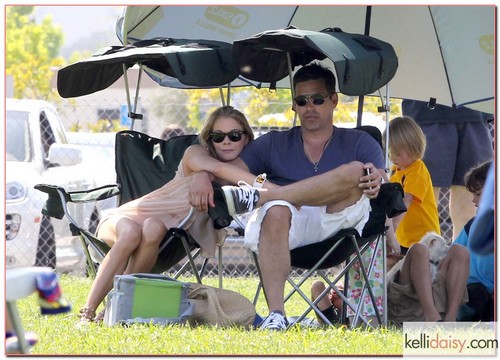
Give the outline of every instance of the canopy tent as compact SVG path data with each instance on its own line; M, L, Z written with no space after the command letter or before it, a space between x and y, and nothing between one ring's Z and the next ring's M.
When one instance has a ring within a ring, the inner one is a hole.
M285 28L291 25L304 30L319 31L326 28L340 28L345 32L369 35L391 44L396 51L399 61L398 71L390 83L391 97L431 101L435 99L436 103L456 107L464 106L489 113L494 113L494 60L495 6L431 6L383 5L379 6L345 5L261 6L187 6L164 5L160 6L125 6L122 16L117 21L116 31L123 44L164 35L182 38L199 38L202 33L204 38L230 42L249 37L266 30Z

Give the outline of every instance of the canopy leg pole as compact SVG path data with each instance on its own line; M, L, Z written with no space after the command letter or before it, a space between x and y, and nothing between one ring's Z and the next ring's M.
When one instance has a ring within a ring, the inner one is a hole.
M222 106L226 106L224 105L226 104L224 95L222 86L220 86L219 89L220 96L221 100Z
M287 57L287 61L289 77L290 85L290 87L292 102L294 98L293 78L292 75L292 70L291 57L289 52L286 53ZM294 112L293 126L296 126L297 118L297 114L298 113Z
M358 98L358 102L357 121L357 127L361 126L362 124L362 120L364 101L364 95L360 95Z
M135 96L134 103L133 113L136 114L138 110L139 95L140 89L140 85L142 77L143 69L141 65L139 68L138 78L136 88L136 92ZM135 116L134 117L135 119Z
M390 110L390 106L389 87L389 83L387 83L386 86L386 91L384 107L385 107L386 119L386 132L385 153L385 167L386 173L388 173L390 168L389 151L389 130Z
M129 86L127 72L127 68L126 70L125 64L122 64L124 77L125 84L125 88L127 101L127 105L129 116L130 118L131 110L131 103ZM134 119L135 118L131 117L131 125L130 130L133 130L134 126Z
M231 104L230 98L231 94L230 96L231 92L231 85L229 82L227 89L227 98L226 102L228 106Z

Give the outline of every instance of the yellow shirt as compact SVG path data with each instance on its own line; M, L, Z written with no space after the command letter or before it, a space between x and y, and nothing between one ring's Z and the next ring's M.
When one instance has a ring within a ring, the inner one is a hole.
M433 190L431 178L427 168L423 161L417 160L404 170L398 169L393 164L390 180L392 182L397 182L401 184L405 193L409 193L413 196L413 200L403 218L399 224L396 232L396 236L401 246L408 247L413 244L419 242L423 235L430 231L434 231L440 235L439 216Z

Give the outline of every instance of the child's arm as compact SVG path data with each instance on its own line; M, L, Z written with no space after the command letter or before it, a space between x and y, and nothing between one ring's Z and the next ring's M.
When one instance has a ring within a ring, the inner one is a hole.
M399 224L405 216L406 212L404 212L399 215L393 218L392 217L393 227L394 231L396 231ZM407 210L409 210L413 200L413 195L410 194L405 192L403 200L406 206Z
M388 253L389 255L394 254L392 255L397 255L401 253L401 247L399 243L396 238L392 219L388 218L386 220L386 227L387 225L388 229L386 232L386 237L388 248L389 246Z

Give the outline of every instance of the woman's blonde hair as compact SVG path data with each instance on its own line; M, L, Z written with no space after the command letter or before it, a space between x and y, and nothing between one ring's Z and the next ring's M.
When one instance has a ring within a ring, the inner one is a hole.
M424 155L426 147L426 138L420 126L410 117L405 116L403 117L397 117L391 120L389 124L389 149L397 153L403 150L410 156L416 159L422 159ZM383 140L385 145L386 143L387 131L386 133L385 131Z
M254 135L252 130L244 114L238 110L231 106L223 106L218 108L211 113L206 121L204 126L201 131L199 135L200 144L207 149L212 156L217 159L218 157L215 150L214 145L210 138L210 136L213 131L214 125L217 120L222 117L230 117L237 121L241 125L244 132L249 142L254 140Z

